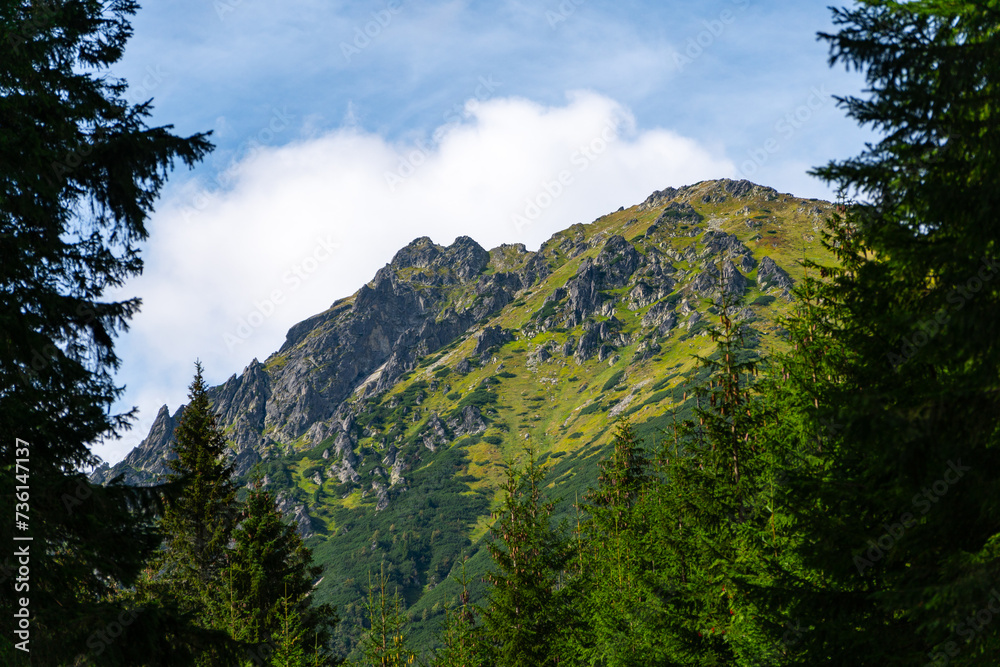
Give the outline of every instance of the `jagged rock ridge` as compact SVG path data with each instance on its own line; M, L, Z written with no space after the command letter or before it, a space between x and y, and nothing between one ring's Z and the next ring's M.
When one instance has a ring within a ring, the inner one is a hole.
M318 487L335 483L340 491L357 489L381 510L407 489L407 473L424 457L465 436L483 436L495 421L495 388L486 382L470 389L475 401L428 413L420 404L429 391L470 400L470 390L459 381L489 362L502 374L501 353L539 335L547 339L523 350L528 371L540 375L554 364L591 368L591 364L621 363L624 354L633 368L657 356L674 338L696 336L723 303L736 304L752 291L788 301L794 278L765 251L776 239L763 235L776 217L761 205L782 200L775 190L744 181L722 180L659 191L602 227L575 225L557 234L533 253L518 243L487 250L467 236L445 247L422 236L406 246L359 291L289 329L283 346L263 363L255 361L209 393L229 441L238 476L247 474L260 463L286 458L306 450L322 448L322 464L311 468L307 479ZM183 409L171 415L164 405L145 440L118 465L97 470L92 477L101 482L123 473L128 484L150 483L165 474L172 432ZM283 498L284 508L306 535L313 531L305 501ZM414 437L400 433L401 425L377 424L365 415L382 406L403 421ZM428 387L401 396L395 393L423 362ZM462 351L457 362L446 366L425 362L448 349ZM508 322L530 299L538 307L516 327ZM745 303L736 310L742 322L759 318ZM625 403L637 403L634 390Z

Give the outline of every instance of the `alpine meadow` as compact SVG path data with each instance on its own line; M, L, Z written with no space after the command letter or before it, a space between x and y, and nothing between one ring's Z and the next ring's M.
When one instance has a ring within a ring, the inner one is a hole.
M793 666L955 666L1000 664L1000 0L860 0L838 9L818 36L832 68L859 75L864 90L830 99L814 85L807 104L772 124L741 170L655 185L616 210L605 208L533 245L522 235L486 249L493 183L474 189L482 207L461 209L462 234L445 239L409 220L395 221L417 238L394 252L364 185L367 163L352 152L344 178L362 202L363 221L329 223L360 228L385 259L288 329L277 351L222 369L214 349L185 361L186 403L142 422L122 382L131 330L147 308L179 289L206 246L220 257L246 246L220 242L209 217L230 208L253 242L255 197L268 188L261 163L302 178L287 189L299 200L324 187L317 146L382 154L376 136L414 107L367 112L350 101L336 145L320 141L321 114L304 114L302 135L293 138L285 110L234 150L235 111L208 110L218 121L212 131L186 130L202 113L171 101L177 125L161 124L151 98L186 88L174 59L140 89L119 76L131 38L148 54L165 47L131 0L0 1L0 439L3 505L0 663L13 666L383 666L470 667ZM693 166L709 148L663 129L642 133L623 110L571 159L527 131L536 113L553 133L571 114L528 99L509 76L478 75L475 99L447 111L431 146L418 142L405 172L375 168L414 206L446 208L464 159L495 165L527 149L552 153L552 171L510 217L518 234L537 234L568 202L604 187L630 193L652 146L667 146ZM357 26L342 18L327 50L364 72L357 95L382 86L431 106L436 97L415 84L429 67L444 81L463 61L413 31L473 9L371 3ZM807 173L833 193L824 199L783 192L753 176L800 168L792 150L827 103L872 138L851 158L823 154ZM589 22L604 5L574 1L532 10L505 1L482 40L490 54L506 39L539 60L525 16L537 12L547 42L590 44ZM761 8L738 0L724 3L655 68L674 66L672 85L709 66ZM286 317L279 305L325 287L323 269L296 263L296 279L227 337L227 353ZM172 27L193 61L216 62L218 79L188 90L194 107L277 80L241 81L224 52ZM609 71L574 65L608 87L647 54L609 53ZM212 6L220 27L242 30L259 7L229 0ZM213 173L212 150L234 155L211 192L167 183ZM424 44L399 84L388 84L388 56L409 49L406 40ZM727 114L693 92L676 98L702 125ZM97 451L141 425L134 449L107 463ZM316 62L296 54L308 94L321 95ZM302 49L322 10L297 3ZM349 261L327 235L312 266ZM203 231L176 238L163 223L173 212ZM198 287L205 298L240 280L218 269L219 279ZM753 67L738 70L697 86L724 90ZM292 233L297 221L261 210L271 227ZM155 282L143 275L147 260L172 266ZM490 122L514 129L507 142L487 138ZM254 41L246 55L299 47ZM174 300L203 319L215 307ZM162 331L160 357L183 340ZM265 2L280 35L283 9ZM753 124L752 103L729 101ZM602 37L625 44L609 21ZM166 377L150 366L150 387ZM278 256L281 241L259 241Z

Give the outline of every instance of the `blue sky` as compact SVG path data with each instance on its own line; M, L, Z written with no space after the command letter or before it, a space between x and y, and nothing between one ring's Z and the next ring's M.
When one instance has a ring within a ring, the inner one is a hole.
M133 21L134 36L114 73L130 81L132 101L155 100L151 124L172 124L181 135L212 129L217 149L194 172L176 171L150 220L145 273L121 293L143 297L144 309L118 343L124 361L118 380L128 388L121 407L139 405L140 421L122 441L98 445L95 453L116 462L144 436L160 404L175 410L184 400L196 357L205 363L207 380L216 384L279 348L289 326L355 291L412 238L426 235L444 245L464 233L487 247L522 241L532 249L561 228L640 202L653 190L721 177L746 178L799 196L832 198L829 188L806 174L809 168L856 154L871 137L843 115L831 96L858 94L864 83L859 74L827 66L828 50L815 33L833 30L826 3L783 0L632 1L552 0L320 2L313 0L176 0L143 7Z

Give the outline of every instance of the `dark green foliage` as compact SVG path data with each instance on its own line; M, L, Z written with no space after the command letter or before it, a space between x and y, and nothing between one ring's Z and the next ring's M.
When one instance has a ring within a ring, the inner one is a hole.
M196 373L189 392L189 400L174 435L174 451L177 457L168 461L170 481L183 487L181 493L167 502L160 525L165 537L163 546L153 559L152 574L141 589L145 601L167 600L195 618L200 626L207 629L220 629L226 627L217 611L228 553L228 546L237 518L236 490L232 480L232 468L226 461L226 444L210 406L200 363L196 363ZM225 664L232 647L221 642L201 654L201 660L208 664Z
M543 322L554 315L555 315L557 307L556 302L550 301L544 304L539 310L532 314L531 319L539 322Z
M80 472L99 463L89 446L126 428L133 414L113 414L110 408L121 394L112 377L119 363L113 341L139 307L139 299L111 300L104 298L142 270L138 249L146 237L145 221L174 161L195 165L211 147L204 134L184 139L170 134L170 127L147 128L150 106L128 104L125 83L108 75L109 68L119 60L131 31L129 22L137 7L134 2L4 2L0 5L0 381L0 443L3 507L14 508L15 450L18 437L30 447L31 563L31 658L37 665L69 661L82 651L92 630L117 609L111 598L115 588L131 585L158 539L150 524L162 490L93 487ZM0 644L0 660L11 658L13 589L7 584L0 591L0 608L7 614ZM13 545L13 520L5 521L0 537L5 545ZM131 631L137 646L143 644L138 623ZM66 503L65 498L83 500L81 506Z
M488 576L491 587L483 621L483 637L490 662L511 667L532 667L558 663L567 652L574 626L574 613L578 596L575 586L568 585L566 572L573 558L573 547L564 529L551 526L553 503L542 496L545 473L537 466L534 453L528 450L524 469L508 468L508 476L502 487L503 497L500 507L493 515L496 520L491 529L491 540L488 545L495 568Z
M238 527L233 534L218 592L212 601L214 609L213 615L224 623L233 637L250 645L251 651L262 655L267 647L291 643L295 637L301 639L295 647L286 645L286 651L297 650L309 656L315 645L326 647L330 627L336 623L336 615L329 605L311 606L309 596L313 590L313 584L323 569L312 565L312 555L302 542L294 525L287 523L277 508L274 497L255 480L241 508ZM295 622L296 637L289 635L289 618Z
M652 520L650 534L655 560L661 567L661 590L671 590L664 640L683 664L753 664L777 661L781 650L760 620L761 611L749 601L749 593L770 580L769 540L771 465L762 445L767 409L754 388L758 361L744 341L744 329L722 314L722 330L712 330L718 350L709 357L700 359L701 369L694 384L691 417L675 423L656 463L657 485L643 500L642 514Z
M382 568L375 582L369 581L368 593L364 605L367 628L361 640L361 658L358 664L363 667L400 667L416 663L416 655L408 646L405 634L407 619L403 611L401 599L398 590L389 595L390 581Z
M672 398L676 392L672 390L662 390L654 393L642 403L645 405L655 405Z
M178 498L168 503L161 524L166 537L166 551L158 557L164 582L172 587L183 586L186 593L193 596L194 605L202 604L209 587L220 578L228 543L236 521L236 490L232 480L232 467L226 461L226 442L216 423L209 401L200 363L196 363L196 374L189 391L189 400L174 435L174 458L167 462L170 469L169 481L183 484L183 491Z
M1000 625L970 623L967 618L986 606L1000 573L998 508L1000 503L1000 345L995 325L1000 320L1000 230L995 213L1000 209L1000 3L920 0L906 3L870 2L834 14L841 31L824 37L831 43L833 61L865 71L870 96L843 100L848 116L877 130L881 139L856 158L830 164L815 173L838 187L847 201L826 242L839 259L839 267L814 267L824 279L807 284L800 315L787 325L797 352L786 359L781 398L789 426L778 447L797 455L797 467L789 467L783 503L795 516L789 547L800 565L774 591L808 625L800 640L804 664L986 664L1000 652Z
M663 378L662 378L654 383L651 388L652 392L657 392L663 389L670 381L676 377L676 374L672 374L668 376Z
M648 519L640 509L639 500L650 490L649 463L627 422L621 421L616 428L613 451L601 462L597 488L585 496L586 519L582 527L579 561L580 588L584 593L583 612L585 629L574 651L588 664L609 665L659 664L664 657L660 617L664 608L653 585L656 567L644 537L650 530Z
M591 403L584 407L579 411L579 415L583 416L591 414L596 412L601 411L607 408L601 404L599 400Z
M482 408L495 404L498 398L497 394L490 391L486 386L479 386L473 391L461 398L456 406L455 413L467 406L472 406Z
M358 424L364 427L382 428L388 425L396 427L405 422L406 414L418 406L418 402L423 400L429 387L427 382L422 380L409 384L405 390L388 398L376 405L369 404L366 408L358 417ZM327 439L324 443L330 442L332 445L333 439Z
M433 453L423 450L432 465L416 468L406 475L409 490L392 501L386 509L376 512L373 504L365 504L358 510L339 509L331 516L339 528L336 535L316 545L314 552L317 561L337 564L338 577L326 579L317 593L321 602L329 602L336 605L342 621L334 631L337 651L345 656L355 649L363 612L358 604L367 594L368 572L381 571L383 561L390 586L399 591L404 605L411 605L419 597L428 583L445 582L464 552L470 553L471 544L465 536L477 516L489 510L488 496L484 493L468 494L469 485L459 477L465 466L465 456L461 447L455 446Z
M469 589L470 582L466 572L465 562L463 560L460 578L455 578L456 583L462 587L456 605L446 608L444 621L438 636L440 647L434 656L433 667L479 667L484 664L484 650L479 632L478 617L481 611L472 604Z
M625 371L622 370L617 371L606 381L601 390L601 392L604 392L614 388L620 383L624 376Z

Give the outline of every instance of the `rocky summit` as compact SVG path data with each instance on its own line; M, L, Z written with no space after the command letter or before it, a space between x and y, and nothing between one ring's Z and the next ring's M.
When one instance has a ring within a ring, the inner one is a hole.
M354 294L290 328L283 346L263 362L256 360L209 393L228 439L237 475L244 479L257 469L327 569L316 598L337 603L347 620L361 612L353 605L365 592L367 574L387 562L389 575L401 588L417 629L431 626L456 592L449 576L466 557L472 570L490 522L490 508L507 462L530 445L549 468L554 489L570 501L596 483L596 467L616 418L626 416L651 444L667 424L699 356L713 352L710 331L725 308L745 329L761 355L784 344L777 320L792 304L791 289L802 276L801 260L829 258L820 241L831 203L800 199L748 181L718 180L654 192L644 202L557 233L533 253L518 243L486 250L468 236L442 247L426 237L415 239ZM150 484L164 476L182 406L172 415L164 405L145 440L120 463L94 471L94 480L108 481L122 474L129 484Z

